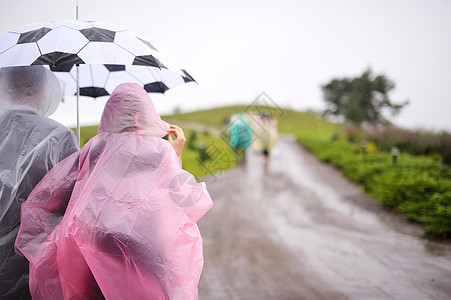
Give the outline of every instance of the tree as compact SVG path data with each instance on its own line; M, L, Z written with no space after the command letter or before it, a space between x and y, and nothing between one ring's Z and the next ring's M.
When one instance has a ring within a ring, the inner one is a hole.
M359 125L366 122L373 124L385 124L390 122L384 116L386 109L394 115L400 112L400 110L408 104L408 101L398 104L392 103L388 95L390 91L394 89L395 83L383 75L374 76L371 70L367 69L360 77L333 79L328 83L321 86L323 93L323 97L327 104L327 108L324 113L328 115L343 116L346 120Z

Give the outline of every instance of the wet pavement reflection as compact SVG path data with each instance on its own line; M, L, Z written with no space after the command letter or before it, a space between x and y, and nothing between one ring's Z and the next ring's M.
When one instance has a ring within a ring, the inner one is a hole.
M420 228L385 210L362 193L360 189L342 177L337 170L321 163L309 153L297 145L292 137L280 137L271 154L269 164L265 171L260 153L254 150L248 151L247 165L206 179L207 186L215 205L199 223L204 243L205 264L199 286L199 299L451 299L451 246L449 242L437 241L425 239Z

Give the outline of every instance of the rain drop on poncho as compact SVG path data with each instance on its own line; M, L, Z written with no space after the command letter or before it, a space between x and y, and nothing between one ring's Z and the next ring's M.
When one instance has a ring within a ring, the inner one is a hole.
M105 106L98 133L78 152L70 156L54 167L33 191L22 207L22 223L16 243L16 249L25 255L30 262L30 288L34 299L84 299L91 298L122 299L197 299L197 286L203 265L202 240L196 223L213 205L204 183L197 183L192 175L181 168L175 151L168 141L162 139L169 127L158 115L147 93L138 84L122 84L116 88Z
M53 166L69 155L77 151L75 135L70 129L48 118L56 109L63 96L58 80L50 71L41 66L4 68L0 69L0 299L24 299L29 298L28 283L28 261L22 256L15 253L14 244L20 223L20 206L26 199L35 186Z

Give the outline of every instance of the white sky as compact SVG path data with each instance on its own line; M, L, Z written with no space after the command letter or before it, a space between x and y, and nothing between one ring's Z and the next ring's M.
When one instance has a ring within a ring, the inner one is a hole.
M170 53L176 61L196 79L199 84L188 84L169 91L164 95L151 95L160 113L170 113L176 106L186 111L236 104L250 104L263 90L280 106L301 110L310 109L318 110L324 108L320 86L335 77L357 77L369 66L375 74L385 74L397 84L390 97L395 103L410 99L410 105L393 121L398 125L413 128L442 129L451 130L451 0L280 0L276 1L254 0L179 0L151 1L125 0L121 1L79 0L79 20L112 22L116 23L160 46ZM0 34L24 24L75 18L76 0L0 0ZM105 99L81 98L81 123L98 123ZM67 125L75 125L75 99L67 96L66 101L52 117Z

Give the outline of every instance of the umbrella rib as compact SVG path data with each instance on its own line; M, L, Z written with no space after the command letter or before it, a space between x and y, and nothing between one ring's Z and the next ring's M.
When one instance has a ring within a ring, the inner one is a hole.
M154 80L154 82L159 81L163 81L163 79L161 75L161 74L156 73L156 74L151 70L153 69L151 69L146 70L150 73ZM157 76L158 75L160 76Z
M35 28L35 30L46 27L47 26L50 24L55 23L53 22L47 22L49 23L44 23L46 24L37 28ZM19 35L23 33L23 32L14 31L14 29L11 30L7 32L17 34L19 34ZM19 28L14 28L17 29Z
M84 46L80 48L80 49L76 54L78 55L90 42L89 41L84 45L82 45Z
M35 42L36 45L41 56L42 54L43 56L43 54L38 43L39 42Z
M135 57L137 56L132 52L122 46L118 44L114 44L116 45L123 49L131 54ZM156 67L160 69L161 71L161 67L159 66L147 66L150 67Z
M91 76L92 82L92 86L96 86L94 84L94 78L92 69L92 65L91 64L87 65L89 66L89 68Z
M77 77L73 75L72 72L69 72L70 77L72 78L75 83L77 82L76 78Z
M115 43L115 45L116 45L123 49L134 56L135 58L136 55L130 51L120 45Z
M134 74L128 71L126 71L126 73L135 79L142 85L144 85L144 81L140 80L137 76L133 75ZM143 67L145 67L144 65Z
M0 53L1 54L2 54L7 51L11 49L18 44L15 44L10 47L1 52Z
M104 83L105 89L107 84L107 83L111 74L111 72L108 72L106 79Z

